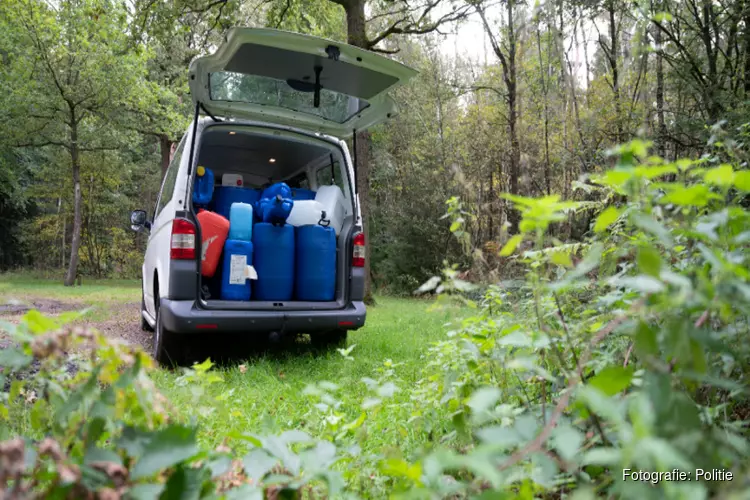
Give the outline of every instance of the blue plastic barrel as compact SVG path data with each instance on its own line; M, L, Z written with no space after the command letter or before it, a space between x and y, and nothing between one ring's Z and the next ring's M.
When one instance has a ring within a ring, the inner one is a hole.
M296 300L309 301L334 301L336 281L336 236L333 228L316 225L307 225L296 228L295 271L295 294Z
M228 219L230 218L230 211L233 203L244 203L253 205L259 200L259 192L256 190L242 187L228 186L217 186L215 190L214 199L214 207L216 212Z
M251 287L250 280L246 279L245 271L247 266L252 265L253 259L253 244L249 241L228 239L225 244L222 270L221 293L221 300L249 301L251 296Z
M272 300L287 301L292 299L294 286L295 240L295 228L289 225L275 226L269 223L257 223L254 227L252 236L254 252L253 264L258 278L253 285L253 295L256 300Z
M199 205L206 205L211 202L214 189L214 177L213 173L210 169L200 166L196 170L196 175L192 199L194 204Z
M315 191L307 189L298 188L294 188L292 191L292 199L296 201L299 200L314 200L316 195Z
M228 239L233 240L252 241L253 211L253 206L246 203L232 203L230 210L230 227L228 235Z

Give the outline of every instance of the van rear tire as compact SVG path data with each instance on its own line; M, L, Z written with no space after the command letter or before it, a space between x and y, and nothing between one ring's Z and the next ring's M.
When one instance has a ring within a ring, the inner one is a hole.
M334 330L332 331L319 333L310 335L312 345L317 348L322 349L342 348L346 346L348 332L345 330Z
M156 327L153 334L153 339L152 356L157 363L162 366L177 366L182 360L181 355L181 351L176 341L176 335L165 327L163 323L163 318L160 312L160 306L156 308Z

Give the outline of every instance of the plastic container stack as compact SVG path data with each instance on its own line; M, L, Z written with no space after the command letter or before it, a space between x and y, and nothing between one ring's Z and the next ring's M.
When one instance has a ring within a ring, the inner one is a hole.
M214 205L215 212L200 209L198 215L203 240L201 274L206 278L211 298L232 301L291 301L335 301L336 286L337 238L342 229L345 215L345 197L338 186L321 186L317 192L305 189L291 189L284 183L273 184L262 191L244 188L242 176L234 174L224 174L221 186L213 187L214 176L210 170L201 167L196 173L193 203L202 207Z

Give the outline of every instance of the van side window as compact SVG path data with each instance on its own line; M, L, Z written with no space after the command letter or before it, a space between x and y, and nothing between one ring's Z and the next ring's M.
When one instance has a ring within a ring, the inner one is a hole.
M186 141L185 136L176 150L166 172L158 202L154 214L154 218L156 218L173 197L177 175L180 167L181 159Z
M309 188L309 184L306 172L303 172L297 176L289 179L286 182L290 188L307 189Z
M344 181L338 161L333 164L333 170L331 165L328 165L316 171L316 180L318 187L336 184L344 193ZM335 178L334 174L335 171Z

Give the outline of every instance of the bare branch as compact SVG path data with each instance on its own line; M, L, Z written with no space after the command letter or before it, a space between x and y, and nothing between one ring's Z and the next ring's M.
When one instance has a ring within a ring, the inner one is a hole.
M389 27L376 36L373 40L368 40L367 45L370 50L381 41L394 34L402 34L419 35L434 32L439 32L439 28L443 25L465 19L469 14L470 5L463 6L444 15L433 22L424 24L429 17L430 13L440 4L441 0L431 0L422 9L421 13L415 21L407 14L397 20ZM415 9L406 12L413 12Z

